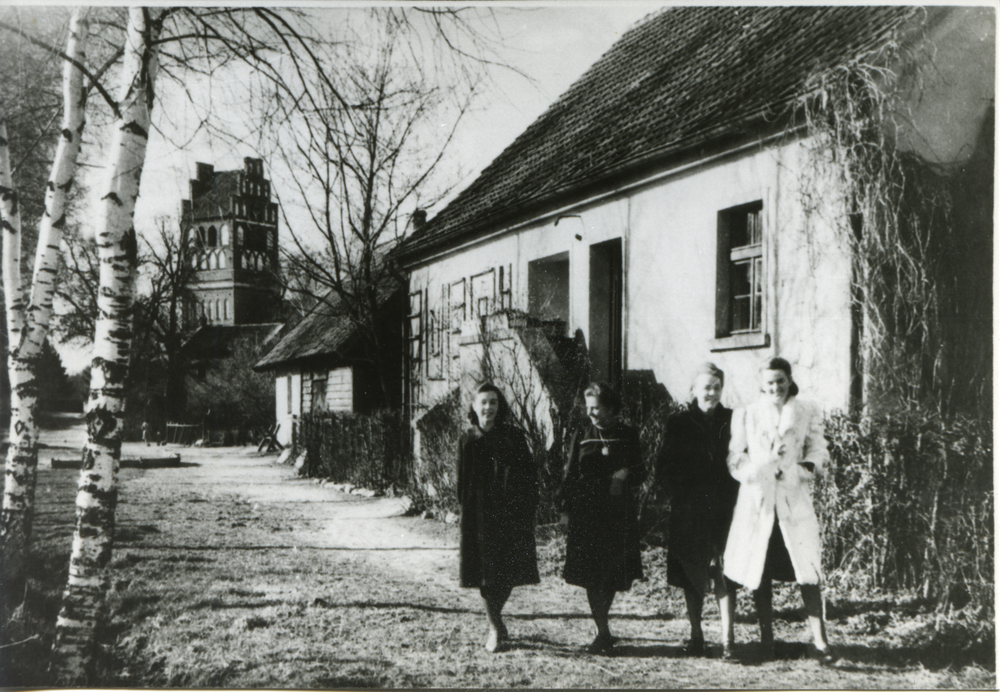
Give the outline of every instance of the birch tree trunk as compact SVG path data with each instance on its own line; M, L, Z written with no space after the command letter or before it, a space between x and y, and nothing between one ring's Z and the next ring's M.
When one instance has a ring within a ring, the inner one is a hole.
M111 558L125 394L132 330L130 311L133 300L137 246L133 215L146 153L157 66L156 39L160 29L147 8L130 8L121 75L121 95L108 168L107 191L102 199L96 238L100 261L99 317L95 327L90 395L86 408L88 436L77 494L77 526L73 542L68 583L56 625L53 671L60 686L86 683L92 667L96 630L102 612L107 580L106 567Z
M36 364L48 331L61 236L65 223L66 199L74 181L83 128L86 94L81 71L67 60L63 72L63 114L61 132L46 191L45 210L41 223L30 296L26 310L21 275L21 241L20 224L10 167L10 159L5 128L1 133L0 153L3 194L3 271L9 347L8 368L11 387L10 398L11 415L2 508L0 515L0 596L4 621L8 620L13 609L21 601L25 577L25 566L30 542L37 471L37 430L34 417L37 399ZM83 66L89 29L85 10L78 8L72 15L65 54Z

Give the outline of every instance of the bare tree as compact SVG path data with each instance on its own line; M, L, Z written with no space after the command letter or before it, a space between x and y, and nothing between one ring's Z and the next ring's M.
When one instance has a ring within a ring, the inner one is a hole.
M84 238L77 227L63 237L62 265L57 275L56 298L63 306L53 317L53 332L61 342L76 341L89 343L93 340L98 312L97 300L99 284L99 260L96 246L92 239Z
M268 139L275 146L271 168L287 169L294 190L280 195L291 246L283 251L283 263L296 282L284 281L286 291L293 294L323 288L320 309L329 309L348 316L364 341L366 353L378 371L384 399L390 400L397 386L386 377L399 353L381 337L385 329L379 326L380 302L402 283L385 254L403 237L412 207L433 205L447 189L430 190L433 176L471 99L471 88L455 104L453 89L434 85L419 67L398 56L407 46L407 36L393 20L381 24L381 43L370 57L353 50L340 60L336 85L323 78L306 85L308 98L289 99L287 85L276 85L271 94ZM303 207L309 223L297 227L286 212L291 207ZM428 133L450 116L449 128L442 136L428 137Z
M175 419L183 411L185 399L184 378L187 369L183 361L182 345L186 332L183 317L184 306L191 298L190 284L195 272L190 261L193 240L187 231L181 231L170 218L162 217L156 219L156 232L153 239L143 236L142 240L145 247L139 258L139 269L147 285L136 298L136 335L146 335L152 346L150 355L163 362L166 376L163 385L167 416Z
M44 208L40 223L34 271L27 296L22 282L22 247L20 213L12 172L6 125L0 120L0 194L2 198L3 252L3 270L11 403L10 444L6 460L3 508L0 517L0 574L3 580L3 613L5 623L21 592L31 532L37 465L37 429L34 418L38 392L35 377L36 365L49 329L60 238L66 222L65 210L68 191L73 187L84 122L84 107L87 92L83 85L83 75L78 67L85 59L88 26L85 12L77 9L71 19L63 80L63 114L61 132L46 189Z
M318 114L322 101L352 114L371 111L372 103L347 101L329 75L338 72L336 64L324 59L325 40L300 10L264 8L187 8L110 8L97 19L96 45L107 58L97 69L88 68L78 41L59 54L75 84L64 96L65 109L74 115L61 130L68 145L79 145L78 127L82 128L82 99L91 89L99 94L110 118L109 159L95 231L99 272L96 295L97 317L94 327L91 387L86 414L88 434L77 499L77 520L67 589L57 623L53 670L60 684L87 682L88 666L107 578L105 570L111 555L125 397L132 338L138 243L132 223L158 89L158 74L183 84L187 75L208 74L238 62L287 95L299 94L297 108ZM23 315L11 327L11 343L36 344L50 317L53 287L52 274L59 247L58 233L51 239L42 232L39 244L46 260L36 263L36 280L25 311L19 289L8 291L8 315ZM46 217L54 231L60 231L65 220L61 206L68 186L59 154L48 196L56 204ZM14 229L18 217L9 174L4 176L4 220ZM384 166L396 167L399 155L386 158L370 149L380 164L369 168L369 175L376 177ZM361 275L365 300L373 305L375 278L371 270ZM7 287L21 286L17 262L5 261ZM392 88L385 79L381 99L405 99L405 90ZM120 92L114 97L103 83L113 65ZM0 30L19 35L19 28L0 21ZM4 258L20 257L19 248L13 243ZM32 44L46 46L42 38L27 36ZM4 234L6 242L19 236L11 230ZM369 203L361 217L372 217ZM358 77L378 85L377 78ZM312 99L319 93L326 101ZM399 202L390 205L398 213Z

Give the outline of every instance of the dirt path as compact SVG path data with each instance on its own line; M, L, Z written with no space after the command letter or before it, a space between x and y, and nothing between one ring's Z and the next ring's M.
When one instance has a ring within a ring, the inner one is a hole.
M778 635L785 643L782 660L755 665L751 644L757 630L745 616L737 626L744 664L682 657L680 648L687 629L678 595L658 591L655 575L615 601L612 626L622 638L613 657L589 656L579 649L592 637L585 595L550 572L539 586L516 588L506 611L514 645L507 652L491 655L484 651L485 625L477 592L457 587L457 527L402 515L407 505L397 498L362 499L296 477L293 470L247 448L164 448L182 454L181 468L122 470L108 642L118 666L108 683L117 686L284 688L379 687L577 687L926 688L936 686L995 685L995 679L977 667L978 675L929 671L905 651L895 651L874 639L860 639L831 622L831 638L847 656L836 668L822 668L804 657L806 636L804 623L779 619ZM54 500L53 488L65 486L73 472L49 470L42 454L39 497ZM79 449L83 431L69 430L47 436L50 446ZM718 641L718 619L710 612L706 632ZM126 445L124 455L146 453L144 446Z

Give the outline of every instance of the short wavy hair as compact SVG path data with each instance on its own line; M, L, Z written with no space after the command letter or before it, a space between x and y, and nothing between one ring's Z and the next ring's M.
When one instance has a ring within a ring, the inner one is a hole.
M724 386L725 380L725 373L718 366L711 362L706 361L698 365L692 373L691 382L693 387L695 380L701 375L708 375L719 379L720 384Z
M474 409L474 403L477 396L482 393L491 392L496 393L498 400L498 409L494 425L502 425L510 424L513 418L511 410L502 391L496 385L488 381L480 384L475 390L467 412L468 419L473 426L480 427L478 417Z
M616 413L621 409L622 402L620 397L614 388L606 382L597 381L590 383L584 391L584 396L596 397L598 401L609 408Z
M798 385L796 384L792 375L792 367L788 360L780 357L771 357L763 361L760 368L761 372L768 370L775 371L781 371L785 373L790 382L788 394L789 397L797 395L799 391Z

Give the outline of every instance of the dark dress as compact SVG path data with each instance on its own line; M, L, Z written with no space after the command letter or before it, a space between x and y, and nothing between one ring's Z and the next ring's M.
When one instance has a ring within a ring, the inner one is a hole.
M458 497L461 507L460 566L459 575L460 585L464 587L498 586L505 587L539 583L534 535L534 520L539 497L537 471L523 432L514 426L498 425L485 434L478 429L469 429L460 439L458 455Z
M687 408L670 416L667 423L665 443L660 456L657 471L657 480L669 495L671 506L668 534L667 580L669 584L686 589L693 589L705 595L710 588L710 577L713 566L720 568L740 484L730 475L726 462L731 431L732 410L718 405L709 417L692 401Z
M563 485L560 494L561 509L569 515L566 560L563 575L566 582L589 589L610 586L616 591L628 591L633 581L643 577L639 540L635 491L641 485L645 475L637 430L618 421L606 428L600 430L593 424L574 436L565 468ZM629 471L622 494L617 496L611 495L612 474L626 467ZM606 446L609 452L606 456L602 451Z

